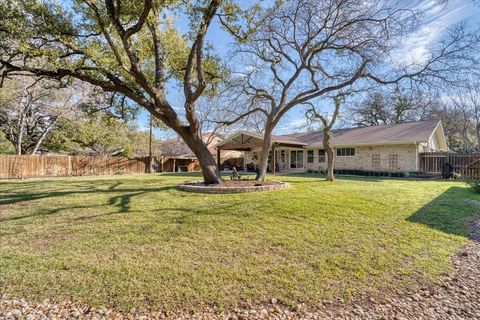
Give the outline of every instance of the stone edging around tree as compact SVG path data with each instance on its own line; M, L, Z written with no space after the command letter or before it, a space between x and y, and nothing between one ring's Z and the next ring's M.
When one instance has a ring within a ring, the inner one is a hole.
M284 182L271 180L270 183L274 181L274 184L270 184L257 186L228 186L210 185L206 185L200 182L183 184L178 187L181 191L200 193L218 194L231 193L261 192L266 191L283 190L288 188L289 184Z

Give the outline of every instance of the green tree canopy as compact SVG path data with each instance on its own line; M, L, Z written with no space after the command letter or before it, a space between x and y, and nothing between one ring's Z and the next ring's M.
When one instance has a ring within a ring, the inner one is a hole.
M131 146L128 134L128 126L116 119L102 114L98 114L92 117L78 117L75 121L64 120L59 122L58 128L51 136L45 145L48 150L54 152L62 152L72 154L91 154L102 155L123 154L128 155Z
M216 84L225 76L226 70L205 39L206 33L214 19L222 16L221 23L233 23L236 14L240 12L240 7L229 0L205 0L189 1L167 0L76 0L66 3L50 0L5 0L0 3L0 72L4 76L26 73L58 79L75 78L99 87L105 91L121 94L145 109L182 137L199 159L206 182L221 183L215 161L202 139L195 104L199 97L214 92ZM172 84L180 84L184 96L183 107L173 105L166 93ZM188 20L188 30L181 32L174 27L174 20L183 18Z
M0 154L11 154L15 153L15 151L11 143L7 140L2 132L0 132Z

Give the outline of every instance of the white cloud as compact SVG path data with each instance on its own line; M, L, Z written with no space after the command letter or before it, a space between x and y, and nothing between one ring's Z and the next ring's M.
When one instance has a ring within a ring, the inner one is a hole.
M406 37L398 49L393 55L394 60L398 62L409 64L414 62L421 63L425 61L428 57L432 46L441 39L449 27L465 19L471 18L480 13L479 8L474 6L470 1L466 0L449 1L447 4L437 1L429 0L431 1L418 1L411 4L412 9L421 11L424 15L421 23L417 31Z
M286 119L281 122L275 129L275 134L283 134L302 131L306 131L307 125L308 125L307 120L305 116L293 119Z

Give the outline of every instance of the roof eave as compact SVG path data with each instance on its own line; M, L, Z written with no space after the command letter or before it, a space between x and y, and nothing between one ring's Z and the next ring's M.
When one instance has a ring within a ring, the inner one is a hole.
M216 148L225 144L237 136L241 134L244 134L254 136L252 137L263 139L263 135L250 132L242 130L238 131L236 131L236 132L230 135L221 141L214 145L214 148Z
M374 142L356 143L342 144L338 144L332 143L333 147L347 147L366 146L370 146L374 145L378 146L383 145L391 145L412 144L416 144L428 142L428 140L404 140L402 141L388 141ZM308 147L323 147L323 144L311 144L313 145L308 145Z
M263 134L241 130L232 134L228 137L213 146L216 148L221 147L221 146L226 144L233 139L238 136L242 134L251 136L258 139L263 140L264 137ZM298 141L286 140L275 138L277 137L272 137L272 141L273 143L286 144L293 145L306 146L309 144L304 142Z
M279 144L295 145L302 146L308 146L308 143L297 141L280 141L273 139L272 138L272 142Z
M439 130L440 128L440 133L443 139L442 141L441 141L443 145L440 149L441 150L448 150L448 145L447 145L445 136L442 123L440 119L437 123L437 124L433 131L428 140L429 140L434 136L438 129Z

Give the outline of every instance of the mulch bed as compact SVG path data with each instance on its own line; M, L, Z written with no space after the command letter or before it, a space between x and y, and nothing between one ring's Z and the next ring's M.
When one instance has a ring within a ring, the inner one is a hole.
M278 185L282 183L278 181L266 181L262 182L254 180L227 180L220 184L211 184L207 186L212 187L242 187L259 186ZM192 183L188 183L186 184L193 185L204 186L206 185L202 182L196 182Z
M179 186L179 189L183 191L199 193L209 193L214 194L231 193L235 193L258 192L267 191L282 190L288 188L288 184L280 181L266 181L262 182L254 180L227 180L220 184L210 184L208 185L202 182L188 182L184 184Z

